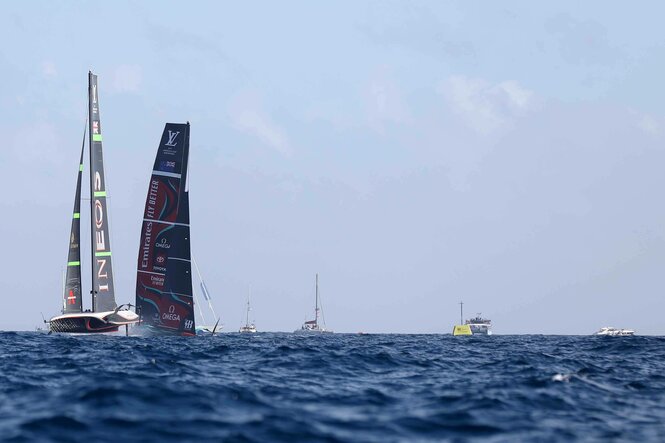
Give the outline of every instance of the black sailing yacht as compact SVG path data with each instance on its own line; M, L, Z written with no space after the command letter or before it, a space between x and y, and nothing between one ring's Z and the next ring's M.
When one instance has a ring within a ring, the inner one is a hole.
M92 310L83 311L82 300L80 235L80 218L81 188L85 142L85 132L81 151L70 237L66 277L63 295L63 307L61 315L51 318L49 322L50 331L62 333L100 333L117 331L120 326L138 322L138 315L128 309L126 304L118 307L115 300L108 219L108 208L106 198L106 186L104 174L101 129L97 85L97 76L88 72L89 92L88 128L90 159L91 243Z
M144 211L137 265L136 307L139 318L139 333L178 335L188 336L195 335L195 326L190 243L189 198L187 178L188 166L190 126L188 122L184 124L167 123L162 134L151 176Z

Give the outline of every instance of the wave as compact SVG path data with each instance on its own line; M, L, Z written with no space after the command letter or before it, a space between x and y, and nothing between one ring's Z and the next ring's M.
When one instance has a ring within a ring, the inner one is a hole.
M362 335L340 334L312 337L264 333L248 338L239 334L223 334L213 337L77 337L27 333L0 333L0 432L8 441L60 440L203 441L407 441L487 439L493 441L532 440L656 440L665 433L665 340L657 337L629 337L618 340L601 337L536 336L453 337L448 335Z

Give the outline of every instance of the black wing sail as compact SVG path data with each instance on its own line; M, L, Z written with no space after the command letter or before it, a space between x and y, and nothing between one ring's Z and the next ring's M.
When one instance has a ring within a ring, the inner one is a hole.
M167 123L162 136L151 176L144 212L137 268L136 304L141 324L148 325L165 332L186 335L195 334L191 266L188 190L186 188L189 145L189 124L179 124Z
M80 246L80 216L81 186L83 166L83 154L84 146L82 146L80 160L78 170L77 182L69 245L67 268L63 298L63 314L68 313L77 313L82 311L81 263ZM84 132L84 141L85 139L85 130Z
M103 161L102 140L97 83L97 76L89 72L89 129L91 197L92 269L92 299L93 311L98 312L114 310L116 307L113 278L106 192Z

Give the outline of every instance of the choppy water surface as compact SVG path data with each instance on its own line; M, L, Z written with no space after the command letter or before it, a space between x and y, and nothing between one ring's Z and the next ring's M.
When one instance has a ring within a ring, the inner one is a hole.
M441 335L353 335L339 334L311 337L266 333L253 335L223 334L213 337L177 338L152 338L97 336L68 336L5 332L0 334L0 437L12 441L266 441L572 441L665 441L665 338L656 337L495 336L491 337L456 337Z

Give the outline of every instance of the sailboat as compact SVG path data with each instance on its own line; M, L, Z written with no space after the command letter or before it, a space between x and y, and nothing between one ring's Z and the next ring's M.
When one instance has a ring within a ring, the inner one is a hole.
M179 335L191 336L195 335L195 323L191 265L188 185L187 180L190 126L188 122L184 124L166 123L159 145L150 180L144 211L140 240L137 267L136 304L139 317L138 333Z
M256 333L257 331L254 323L250 324L249 319L249 313L251 309L250 306L250 295L248 290L247 304L246 315L246 321L245 325L240 327L239 332L242 333Z
M89 72L89 105L88 126L90 159L91 243L92 267L91 272L92 288L91 293L92 309L83 311L81 278L80 221L81 186L83 171L83 159L85 144L85 131L81 150L70 237L66 276L64 283L62 315L53 317L48 321L50 332L67 333L93 333L116 332L120 326L127 326L138 321L138 316L128 309L128 305L116 306L114 290L108 211L103 162L102 140L97 83L97 76Z
M325 328L325 321L323 325L319 324L319 311L323 311L319 307L318 274L317 272L316 276L315 303L315 320L305 321L300 329L294 331L294 333L299 334L306 334L329 333L334 332Z

